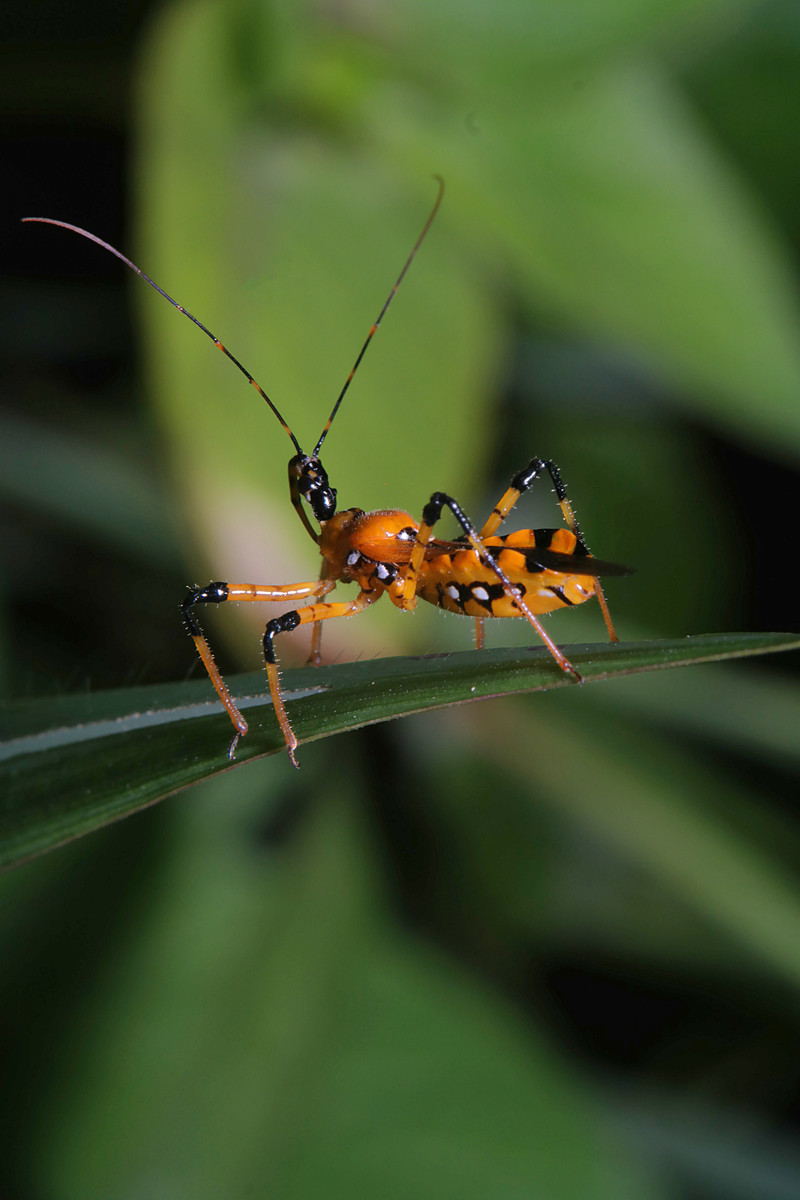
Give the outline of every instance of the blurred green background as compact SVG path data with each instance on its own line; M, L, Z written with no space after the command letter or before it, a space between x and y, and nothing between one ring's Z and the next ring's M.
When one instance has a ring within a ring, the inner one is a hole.
M34 7L12 0L3 23L3 395L0 434L3 564L0 663L6 696L29 696L184 678L194 658L177 616L185 582L221 578L282 582L315 577L318 562L285 494L289 442L263 404L197 331L107 254L61 231L15 223L39 214L79 223L118 245L216 332L257 377L309 449L434 199L436 172L448 183L442 211L366 359L325 448L342 505L420 507L435 488L453 492L478 521L533 454L558 461L593 551L637 568L607 590L622 638L797 627L791 548L800 440L800 305L798 301L800 10L792 0L603 0L270 4L264 0ZM299 775L280 757L250 764L0 880L0 1011L6 1116L0 1132L0 1194L19 1199L254 1196L779 1198L800 1196L800 911L797 819L798 702L788 659L705 668L429 715L302 747ZM468 647L471 625L432 611L404 617L387 604L324 634L327 659ZM224 669L257 665L263 615L223 611L207 624ZM549 623L561 644L604 638L600 613L591 605ZM519 509L519 525L558 523L546 485ZM528 643L528 631L498 625L489 644ZM306 647L284 641L283 662L302 662Z

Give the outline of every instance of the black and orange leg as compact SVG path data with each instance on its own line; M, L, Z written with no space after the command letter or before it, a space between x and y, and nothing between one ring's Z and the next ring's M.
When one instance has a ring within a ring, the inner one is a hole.
M585 553L589 552L572 505L567 497L566 489L557 466L553 461L534 458L527 466L513 477L509 487L488 518L480 532L481 539L492 536L507 517L523 493L529 489L543 471L547 471L552 481L559 506L567 526L574 535L581 550ZM598 578L595 591L611 641L616 643L619 639L613 625L604 592ZM476 627L476 645L479 636ZM482 629L479 637L482 645ZM476 618L479 623L483 618Z
M516 504L523 492L529 488L539 472L535 471L529 478L530 471L539 460L535 460L525 472L520 472L514 478L508 488L494 508L479 532L480 539L484 539L494 535ZM475 619L474 639L476 649L483 649L485 645L485 618L478 615Z
M267 624L263 644L269 686L274 708L292 765L298 767L295 753L298 743L290 724L280 689L279 676L274 643L278 634L292 631L303 624L312 623L316 624L324 620L354 615L362 611L377 599L380 593L362 591L354 600L341 602L326 602L312 605L286 613L273 619Z
M214 687L232 722L235 733L229 749L229 757L233 758L239 738L248 732L248 724L235 703L215 661L207 640L193 611L196 605L217 604L229 601L246 602L277 602L323 596L335 586L334 581L318 580L313 582L290 585L262 585L215 582L203 588L190 588L181 606L184 622Z
M416 591L419 572L436 523L440 518L444 508L450 509L463 530L467 540L484 568L490 571L499 579L507 595L521 616L528 620L546 646L561 669L582 683L582 677L547 633L541 623L526 605L518 590L486 550L477 530L456 501L445 493L437 492L432 495L430 500L424 508L414 547L404 576L403 601L398 607L412 608L416 602Z
M495 506L480 531L479 537L483 539L493 536L515 506L523 493L529 489L548 464L539 459L533 459L524 470L518 472L512 479L509 487ZM484 632L485 618L475 617L475 644L477 649L483 649L485 642ZM554 464L549 464L553 469L557 472Z
M537 463L547 469L553 483L558 503L567 526L575 536L580 547L584 552L588 553L588 548L578 523L573 507L566 494L566 489L555 463L550 460L543 462L535 459L531 466ZM601 609L611 642L619 642L610 614L602 586L598 577L595 586L595 594Z

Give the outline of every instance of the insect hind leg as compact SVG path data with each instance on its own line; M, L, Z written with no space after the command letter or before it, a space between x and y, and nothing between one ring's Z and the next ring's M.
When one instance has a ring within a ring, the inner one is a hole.
M579 546L585 553L589 553L588 548L577 520L573 507L566 494L566 489L556 465L552 460L533 460L541 463L542 467L546 468L552 480L558 502L567 525L576 538ZM598 601L611 642L620 642L615 629L601 583L598 577L595 586L595 595Z
M566 489L557 466L552 460L546 460L536 457L531 460L527 466L514 475L507 490L493 510L479 533L482 538L492 536L507 517L522 495L530 489L535 481L546 471L551 477L558 503L568 527L575 536L581 550L588 553L588 549L573 508L567 497Z
M538 458L533 458L526 468L514 474L507 490L495 506L479 532L479 538L484 539L494 535L501 524L505 521L520 498L532 485L548 464ZM483 649L485 644L485 618L479 615L475 620L475 632L474 637L476 649ZM551 463L550 466L557 472L555 465Z
M450 510L460 525L469 544L483 567L493 573L503 586L505 592L520 615L530 623L545 644L560 668L579 682L584 682L582 677L547 633L540 622L527 606L518 590L487 551L480 534L454 498L442 492L435 492L425 506L411 557L405 573L402 607L412 608L416 600L416 592L420 568L423 562L426 548L432 537L434 527L446 507Z
M529 464L512 478L509 488L495 507L479 533L482 539L493 535L509 514L519 499L545 471L550 475L558 503L567 526L573 534L581 551L588 555L589 550L572 505L567 496L566 489L558 468L553 460L543 460L537 457L532 459ZM595 592L611 642L619 642L610 614L607 602L599 578L595 586ZM479 636L476 625L476 643Z

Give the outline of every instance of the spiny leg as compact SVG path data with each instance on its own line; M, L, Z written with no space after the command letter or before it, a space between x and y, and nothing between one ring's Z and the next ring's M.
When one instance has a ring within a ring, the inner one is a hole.
M181 606L182 615L187 629L193 640L211 681L234 726L235 734L229 749L229 757L233 758L239 738L248 732L248 724L235 703L215 661L207 640L192 609L199 604L219 604L227 601L254 602L277 602L324 595L335 586L334 581L318 580L313 582L288 585L261 585L220 582L211 583L204 588L190 588Z
M535 458L525 468L514 475L507 490L495 506L480 531L479 538L484 539L494 535L499 527L506 519L524 492L530 488L546 465L541 459ZM475 617L475 644L477 649L483 649L485 644L485 617Z
M290 724L280 689L279 677L274 645L275 638L278 634L291 631L302 625L310 622L317 623L327 619L355 615L375 601L381 593L361 591L353 601L319 603L289 612L273 619L267 625L263 642L265 660L269 686L274 708L284 739L290 760L295 767L299 766L294 753L298 743Z
M524 470L517 473L512 479L509 487L495 506L480 531L479 536L481 540L493 536L519 500L521 495L530 488L545 465L540 459L534 459ZM475 620L474 638L476 649L483 649L485 645L485 618L479 615Z
M573 507L566 494L566 489L556 465L551 459L540 464L548 470L554 485L558 503L568 527L576 537L579 546L588 554L588 548L579 526ZM595 585L595 594L601 609L611 642L618 642L619 638L615 630L599 577ZM533 462L541 462L540 459Z
M534 458L525 468L514 475L508 488L494 508L481 529L480 534L481 539L494 535L501 524L505 520L520 498L522 494L528 490L539 476L542 470L549 466L542 459ZM554 464L548 464L555 469Z
M486 550L476 529L456 501L445 493L438 492L433 494L425 507L410 560L405 570L401 601L398 606L405 609L412 609L416 603L416 594L419 572L436 523L445 507L449 508L461 526L469 543L482 565L499 579L512 603L534 628L562 670L583 683L582 677L547 633L534 614L528 608L518 590Z
M480 532L481 539L492 536L507 517L523 493L528 490L544 470L548 472L553 483L558 503L567 526L576 538L579 547L588 555L588 548L557 466L553 461L535 458L513 477L509 487L488 518ZM597 578L595 592L611 641L618 642L619 638L615 631L601 583ZM478 640L478 631L476 627L476 644ZM476 617L476 622L484 620Z
M484 539L494 535L499 527L506 519L522 495L532 486L543 470L548 469L556 485L556 490L561 493L566 502L566 494L555 464L535 457L525 468L514 475L507 490L495 506L480 531L479 538ZM483 649L485 642L484 629L485 617L475 617L475 643L477 649ZM578 540L579 544L585 547L570 506L570 518L565 517L567 524Z

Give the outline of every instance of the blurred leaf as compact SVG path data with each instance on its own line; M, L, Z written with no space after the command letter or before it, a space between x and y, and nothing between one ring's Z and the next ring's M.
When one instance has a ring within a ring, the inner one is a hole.
M428 37L402 41L404 51L431 73L445 74L453 86L474 89L473 69L481 83L491 80L501 85L524 83L533 93L552 89L554 76L562 79L566 70L577 71L599 61L629 60L634 54L652 51L662 52L691 38L695 43L714 36L721 27L727 31L754 6L753 0L602 0L568 0L555 8L546 0L500 0L489 8L478 0L443 0L433 7L422 0L403 0L401 32L423 25ZM358 0L352 0L344 8L358 14ZM442 47L449 42L452 53L442 57Z
M483 153L449 144L441 167L475 229L491 230L509 266L514 268L534 312L543 305L589 332L623 347L691 393L693 402L720 423L784 449L800 445L800 418L795 398L800 388L798 295L777 244L740 183L696 127L679 94L652 64L593 75L580 87L539 108L519 97L505 109L486 108ZM428 130L423 157L429 156L436 130ZM398 138L415 140L416 133L408 128L395 131Z
M740 819L747 803L753 803L737 785L638 725L627 725L612 716L592 728L561 713L537 712L536 738L548 751L536 757L536 799L657 879L673 896L760 961L770 964L796 989L800 984L800 954L797 931L800 926L800 897L788 841L783 845L756 842L752 827ZM471 748L479 747L495 766L527 788L531 769L528 747L530 732L519 710L506 708L501 722L489 711L479 723L467 715L462 733ZM647 917L653 913L645 909L639 936L648 939ZM721 815L727 796L732 797L731 814ZM660 932L651 934L657 946Z
M711 1196L724 1196L726 1200L795 1200L800 1192L800 1159L796 1139L782 1129L764 1123L747 1110L736 1110L721 1104L714 1107L706 1101L696 1101L687 1113L685 1103L666 1095L654 1094L652 1087L619 1092L608 1098L622 1136L633 1144L647 1146L646 1159L667 1168L689 1182L691 1187Z
M715 744L719 747L762 759L767 764L789 770L800 764L800 696L796 681L790 676L770 675L749 670L746 674L710 668L704 672L702 689L687 689L675 675L660 679L658 689L648 688L644 679L630 680L627 684L604 689L602 703L605 708L656 724L663 731L668 728Z
M157 480L120 453L107 450L97 442L5 414L0 419L0 492L10 501L73 528L83 536L157 566L174 565L179 555L178 540L168 505Z
M616 18L611 5L600 6L597 25L607 27L578 63L554 56L540 72L532 68L549 31L555 40L584 21L584 4L561 5L553 22L537 21L534 10L511 4L490 20L454 4L400 6L383 32L400 51L391 77L377 76L360 94L353 126L366 127L384 162L416 163L419 176L437 168L449 182L448 204L474 259L492 262L492 276L516 283L518 294L535 318L559 319L624 349L663 377L665 387L680 385L700 411L741 436L756 437L784 453L800 446L800 418L795 400L800 388L800 307L797 287L786 261L787 253L744 182L724 158L657 57L612 53ZM628 6L634 42L650 17L653 50L661 22L674 25L674 45L695 48L697 12L706 9L709 32L725 29L719 5L675 6ZM319 43L298 20L292 52L310 55ZM404 51L417 69L403 76ZM420 62L430 63L430 74L420 77Z
M334 781L293 844L279 857L255 854L243 820L231 820L228 780L218 784L189 815L169 873L153 884L150 903L99 986L102 1007L89 995L40 1101L35 1180L43 1195L89 1200L121 1193L170 1196L171 1200L274 1194L290 1198L414 1197L543 1195L588 1200L653 1197L645 1178L623 1163L564 1065L499 997L396 929L372 880L370 845Z
M599 956L601 961L627 961L633 975L662 971L710 979L734 973L742 993L758 992L766 961L798 984L793 921L799 919L796 874L800 845L794 808L772 803L771 788L798 760L797 688L779 672L756 671L750 661L737 668L708 665L691 678L671 672L612 681L586 693L567 688L521 707L510 704L431 715L402 727L403 759L417 765L420 805L432 827L447 830L451 894L447 898L447 928L463 914L465 939L489 946L512 966L535 946L561 960ZM795 994L775 987L768 1006L794 1012Z
M231 731L227 716L213 714L207 681L9 704L3 710L1 865L8 865L76 837L231 766L226 753ZM290 701L290 718L300 743L397 716L484 698L573 686L544 648L524 650L484 651L418 659L392 659L283 673L284 696ZM570 659L589 683L638 672L798 648L800 637L786 634L722 635L659 642L570 648ZM230 680L233 693L250 716L251 731L237 750L237 761L244 762L285 748L269 707L264 703L262 674Z

